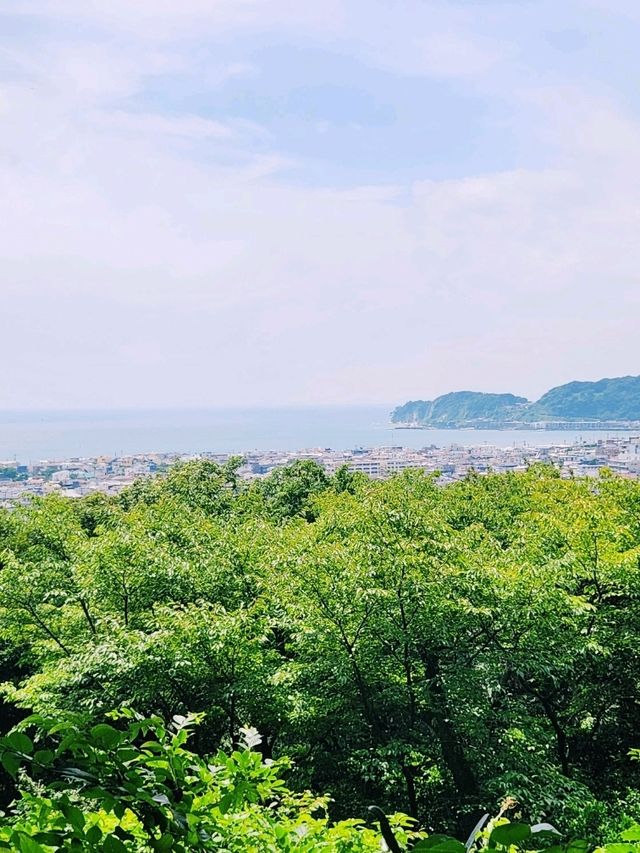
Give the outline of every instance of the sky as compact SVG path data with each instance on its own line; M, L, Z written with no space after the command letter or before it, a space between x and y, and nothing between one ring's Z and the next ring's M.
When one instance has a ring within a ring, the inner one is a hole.
M76 0L0 0L0 409L396 403L455 390L509 391L534 399L550 387L571 380L640 373L640 3L633 0Z

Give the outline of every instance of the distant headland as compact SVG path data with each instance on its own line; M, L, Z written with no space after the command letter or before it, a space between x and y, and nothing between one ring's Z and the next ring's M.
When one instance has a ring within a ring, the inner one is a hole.
M469 391L451 392L431 400L410 401L395 408L391 414L391 422L400 428L546 429L629 429L640 428L640 376L627 376L616 378L607 378L596 381L574 381L551 389L534 402L510 393L488 393Z

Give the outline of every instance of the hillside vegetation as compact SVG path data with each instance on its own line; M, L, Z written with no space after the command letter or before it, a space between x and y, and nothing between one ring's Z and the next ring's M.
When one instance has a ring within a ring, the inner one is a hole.
M573 382L556 387L545 393L537 402L531 403L524 398L508 394L492 394L465 391L448 393L431 401L411 401L396 408L391 415L392 422L438 427L483 426L486 422L525 423L553 420L640 421L640 376L628 376L611 379L604 379L594 382Z
M469 422L505 420L512 420L516 418L521 408L527 404L526 398L516 396L512 394L495 394L466 391L444 394L432 401L411 401L395 409L392 415L392 422L426 424L434 426L446 426Z
M595 483L560 479L555 470L536 466L523 475L473 476L446 488L417 471L380 483L342 470L330 478L315 463L299 462L249 486L236 480L235 467L195 462L173 468L165 479L140 482L116 498L38 498L0 516L0 644L4 703L1 718L5 733L19 725L1 744L5 817L0 819L0 848L24 850L379 850L380 829L359 824L371 804L415 818L393 820L403 846L410 828L465 837L481 813L500 811L523 824L550 823L566 838L587 838L581 851L618 838L640 817L640 771L632 751L640 746L640 484L607 476ZM465 853L451 842L440 853ZM528 848L527 829L516 842Z
M635 420L640 419L640 376L628 376L615 379L605 379L595 382L573 382L551 389L526 411L528 419L533 420L548 418Z

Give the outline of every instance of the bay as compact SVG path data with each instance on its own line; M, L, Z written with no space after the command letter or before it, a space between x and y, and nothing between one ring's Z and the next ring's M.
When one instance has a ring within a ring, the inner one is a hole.
M104 455L115 456L152 452L201 453L238 453L256 450L299 450L318 447L345 450L363 447L394 446L417 448L434 445L440 447L453 445L538 446L587 442L631 434L617 431L451 430L419 430L393 429L388 420L392 405L335 406L264 408L234 408L199 410L131 410L36 412L0 412L0 460L17 460L23 463L44 459L57 460L75 457Z

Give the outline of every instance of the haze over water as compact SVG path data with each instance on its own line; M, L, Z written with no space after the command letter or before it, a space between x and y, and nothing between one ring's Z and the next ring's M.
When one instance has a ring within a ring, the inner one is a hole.
M441 447L453 444L510 446L564 444L630 434L616 431L456 430L401 430L390 427L389 416L392 405L277 408L269 409L246 408L195 410L32 412L0 412L0 460L16 459L23 463L43 459L62 459L79 456L118 455L154 452L198 453L202 452L237 453L259 450L298 450L317 447L350 450L358 447L397 446L416 448L433 445Z

